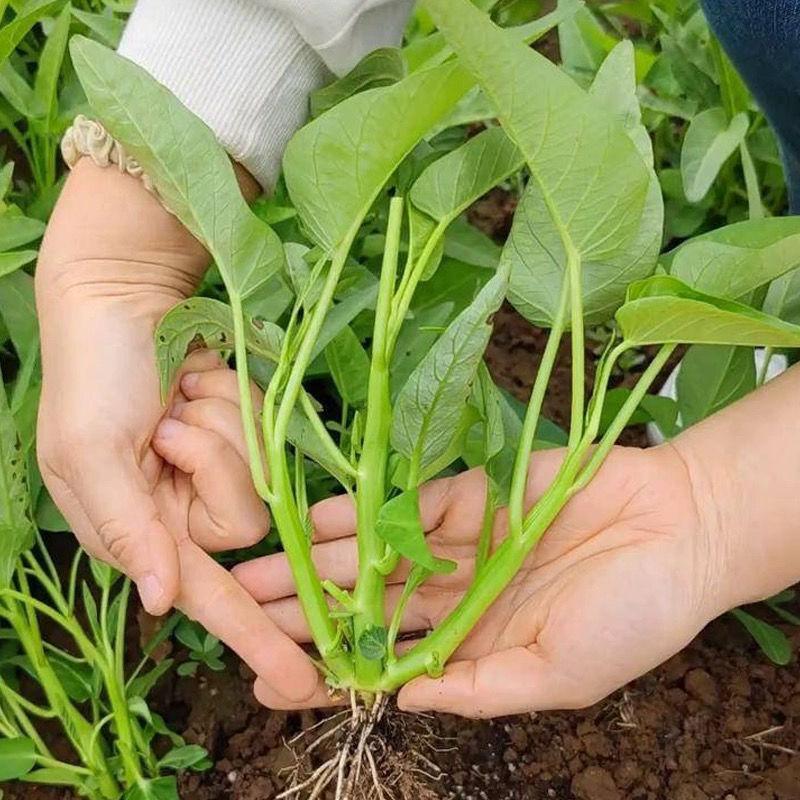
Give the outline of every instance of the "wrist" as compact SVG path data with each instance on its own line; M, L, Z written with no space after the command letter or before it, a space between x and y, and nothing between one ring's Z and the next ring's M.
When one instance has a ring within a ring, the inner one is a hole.
M102 286L117 295L127 289L136 293L169 294L177 301L193 292L208 266L209 256L200 244L139 180L112 168L100 168L85 158L80 160L69 176L52 216L41 247L37 269L37 290L58 299L83 292L91 286L102 292Z
M734 607L766 598L800 580L800 540L797 535L797 521L800 516L800 494L796 491L800 476L800 420L796 419L796 399L800 386L800 371L796 368L786 375L686 431L672 443L686 466L709 557L710 592L719 614Z

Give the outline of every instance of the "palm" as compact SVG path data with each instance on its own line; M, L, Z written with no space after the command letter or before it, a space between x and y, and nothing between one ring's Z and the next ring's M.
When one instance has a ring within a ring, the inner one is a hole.
M555 522L516 579L500 597L455 654L443 679L420 678L401 691L400 704L412 708L430 708L477 716L493 716L537 708L564 708L590 704L669 657L692 638L704 623L707 547L695 509L686 471L677 454L669 447L651 451L615 449L593 483L573 499ZM434 576L421 587L410 602L402 627L408 632L424 631L436 625L455 607L472 579L485 479L479 470L432 484L422 494L422 513L433 553L457 561L458 569L450 575ZM338 498L319 505L314 513L319 539L333 539L317 545L315 556L322 574L348 587L353 581L352 511L346 501ZM296 601L290 598L292 581L280 556L241 566L237 576L263 604L270 615L297 639L307 638ZM540 496L564 455L554 451L534 456L529 499ZM390 607L398 597L408 566L399 568L387 592ZM495 541L505 536L505 511L501 511L495 524Z

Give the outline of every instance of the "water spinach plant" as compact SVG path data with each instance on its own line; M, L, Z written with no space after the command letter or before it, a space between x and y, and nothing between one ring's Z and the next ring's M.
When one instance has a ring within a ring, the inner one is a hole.
M559 16L510 29L499 28L470 0L425 0L423 6L439 29L423 46L377 59L383 78L371 85L367 67L326 94L325 110L293 136L284 157L284 180L302 227L285 242L245 204L229 160L210 131L165 89L137 67L90 40L73 39L72 59L95 114L143 165L164 203L209 250L226 287L228 303L204 296L181 303L165 317L155 336L165 393L189 347L197 342L235 355L243 423L254 484L270 507L319 656L318 663L333 692L349 692L367 708L421 674L437 675L493 602L505 590L569 499L590 482L678 344L799 347L800 328L752 306L759 290L795 267L800 220L756 219L703 235L660 258L665 213L650 141L639 114L633 48L625 41L613 48L587 89L527 45ZM419 487L435 474L481 464L489 477L486 516L471 585L445 621L400 653L396 644L408 598L433 574L452 571L456 565L430 552L417 507ZM448 250L448 231L475 200L512 175L524 188L508 243L469 301L444 327L423 327L413 311ZM312 559L306 474L312 464L327 471L353 499L357 513L358 578L352 590L321 579ZM551 330L524 419L517 418L482 364L493 316L506 298L532 323ZM565 458L550 487L532 509L523 505L529 462L544 437L541 410L562 339L572 341L572 400ZM427 141L478 96L492 107L496 121L444 156ZM606 401L614 366L630 349L654 346L652 360L610 418ZM615 332L599 363L593 387L586 387L585 326L614 320ZM307 379L325 358L339 390L339 418L329 422ZM404 558L411 566L400 603L387 619L386 580ZM286 314L262 313L278 280L294 294ZM494 513L508 506L508 535L493 549L490 537ZM253 408L251 375L266 389L262 408ZM405 344L422 338L431 343L409 363ZM555 15L573 13L579 4L562 3Z

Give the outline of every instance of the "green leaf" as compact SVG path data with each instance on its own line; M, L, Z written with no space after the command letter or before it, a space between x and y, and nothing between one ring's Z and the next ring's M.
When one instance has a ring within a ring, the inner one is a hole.
M362 407L366 400L370 368L369 358L359 339L350 327L346 326L328 345L325 349L325 357L334 382L341 397L349 404L354 407Z
M395 403L391 436L392 447L411 462L411 476L416 477L447 451L456 431L477 370L491 333L489 319L498 309L505 295L506 282L497 274L480 292L473 302L453 321L420 362L400 392Z
M50 31L46 42L39 58L39 64L33 90L35 103L44 111L44 129L50 132L58 110L58 82L67 47L71 18L71 7L68 2L62 9Z
M203 747L196 745L185 745L185 746L173 748L164 757L159 760L158 765L160 769L171 769L177 771L196 768L205 762L209 764L211 763L208 759L208 751Z
M497 270L503 250L489 237L467 221L465 217L461 216L450 225L445 236L443 254L447 258L456 259L466 264L482 267L493 270Z
M538 324L550 324L556 313L569 251L577 253L582 263L585 311L591 319L603 320L621 302L626 284L651 272L659 251L662 226L661 202L652 172L606 102L595 100L548 60L499 29L466 1L431 0L426 4L463 63L474 74L495 107L505 131L523 153L532 176L516 214L511 235L500 266L511 271L511 300L528 319ZM636 91L631 79L630 94Z
M39 220L30 218L10 209L0 215L0 253L11 250L34 241L41 237L45 229L44 223Z
M344 487L352 486L352 478L343 472L338 462L334 460L319 434L301 410L295 409L291 414L287 430L287 437L291 444L307 457L318 464Z
M571 18L558 25L558 42L562 62L566 69L593 74L598 70L604 59L615 43L614 39L607 34L590 9L582 8Z
M0 278L15 272L22 267L34 261L38 255L37 251L25 250L6 253L0 253Z
M672 438L678 431L677 421L678 411L678 405L673 399L654 395L645 395L640 404L632 416L628 424L633 425L654 422L666 438ZM602 410L599 431L599 436L603 434L613 422L631 393L628 388L618 387L607 392Z
M86 701L95 696L96 688L94 683L95 671L92 665L84 663L80 664L54 653L48 653L49 662L64 689L72 700L81 703Z
M128 696L128 708L134 715L139 717L148 723L152 723L152 718L150 710L146 702L143 698L135 696Z
M476 425L470 432L463 454L464 461L471 468L483 464L494 486L497 502L505 505L508 501L508 497L519 441L522 434L523 419L526 407L503 390L499 390L500 410L504 433L503 448L487 461L486 456L486 433L482 425ZM538 424L533 446L534 451L567 445L568 436L565 432L548 419L541 417Z
M744 396L756 388L756 372L753 348L695 345L688 350L681 362L677 379L677 400L683 426L687 427L708 417L714 413Z
M400 555L434 573L451 573L457 567L454 562L437 558L431 553L426 540L420 514L418 489L414 488L398 495L385 503L380 510L376 527L376 534L391 546Z
M23 737L0 739L0 782L14 780L22 777L30 772L36 763L36 748L34 743L31 739Z
M784 666L790 663L792 656L791 644L783 632L775 627L740 609L735 609L731 612L750 634L767 657L774 663L780 666Z
M208 298L196 297L182 302L170 310L161 320L155 334L157 356L161 386L162 398L166 396L179 369L193 345L199 345L211 350L232 350L234 341L234 330L232 310L227 304ZM283 330L269 321L245 317L245 342L249 352L274 362L279 360L283 337Z
M449 223L479 198L510 175L522 168L524 161L523 155L500 127L492 127L471 138L467 142L431 164L424 170L411 188L409 198L415 207L437 222Z
M48 16L60 6L63 0L31 0L23 5L14 19L0 29L0 63L5 62L11 55L17 46L36 23Z
M184 617L175 629L175 635L178 641L191 651L202 652L204 639L206 632L200 624Z
M800 325L800 269L796 269L771 282L762 308L764 312L780 318L785 321Z
M127 790L123 796L122 800L180 800L178 792L177 781L175 777L169 777L167 778L159 778L149 781L143 781Z
M55 532L66 532L71 530L71 528L56 505L49 493L43 489L39 494L37 498L35 516L36 523L39 528L44 531Z
M506 435L503 417L503 397L501 392L494 382L485 363L482 362L479 366L471 402L478 411L482 421L483 454L482 452L483 463L487 465L503 450L506 442Z
M693 203L700 202L710 190L724 164L733 154L744 139L749 126L748 114L741 113L729 121L726 111L720 107L714 107L701 112L691 122L685 137L681 154L681 170L684 189L687 199Z
M374 307L378 291L378 281L371 272L360 265L354 264L346 268L340 281L335 303L328 312L312 352L312 358L316 358L328 345L339 334L365 309Z
M663 258L662 262L671 274L698 291L732 299L740 298L800 266L800 217L776 217L740 222L699 236L682 245Z
M310 99L311 116L316 117L348 98L363 91L396 83L405 76L406 68L402 52L395 48L381 48L371 52L360 61L347 75L312 93Z
M116 49L121 39L125 26L124 20L108 14L90 12L78 9L72 9L73 15L98 37L101 42L109 47Z
M412 259L417 259L437 225L447 226L475 201L511 174L518 171L525 164L521 154L501 128L493 127L469 139L466 143L430 164L420 175L412 187L409 196L412 204L411 215L411 243ZM428 280L439 265L440 257L432 259L422 279ZM465 226L481 237L481 233L470 226Z
M124 143L127 151L135 157L155 186L166 205L211 253L230 294L244 298L251 294L283 267L283 249L277 235L249 209L239 188L230 158L218 143L212 131L144 70L96 42L79 36L72 39L71 51L74 64L93 110L115 138Z
M710 42L710 46L715 65L723 103L729 118L733 119L736 115L749 109L751 97L746 85L716 38L712 36Z
M672 276L658 275L634 284L629 288L627 302L617 311L616 318L626 341L633 345L672 343L708 344L730 344L751 346L800 347L800 328L736 302L697 292Z
M41 785L68 786L78 789L83 785L83 778L70 769L54 767L55 768L44 768L34 770L19 778L24 782L28 783Z
M474 82L456 62L449 62L439 66L414 73L395 84L359 93L336 106L301 129L290 141L284 157L285 180L292 200L310 236L327 251L335 249L358 225L394 171L430 128L447 114Z
M381 660L387 655L387 631L384 627L374 626L370 626L364 630L359 638L358 643L359 650L365 659L375 661Z
M149 694L161 678L168 673L174 664L174 659L165 659L146 672L140 675L129 684L128 691L128 696L138 696L145 699Z
M38 324L34 299L33 277L26 273L18 270L0 278L0 315L8 330L20 361L25 362L34 357L39 346Z
M19 556L33 545L34 537L34 527L30 514L31 501L29 493L26 461L22 452L22 446L7 399L5 388L0 385L0 589L8 586Z

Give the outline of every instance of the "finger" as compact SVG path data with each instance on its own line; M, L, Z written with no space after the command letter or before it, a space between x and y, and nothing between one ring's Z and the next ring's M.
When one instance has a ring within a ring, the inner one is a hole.
M240 399L237 374L235 370L226 368L195 372L189 371L181 378L181 388L186 397L191 400L215 398L226 400L239 407ZM251 383L251 394L254 409L259 410L263 403L263 394L257 385Z
M245 465L249 464L249 457L242 426L241 412L238 406L226 400L218 398L210 398L175 404L170 412L170 418L198 428L213 432L231 445Z
M313 506L310 512L313 525L315 541L322 542L345 538L355 534L357 525L355 505L349 495L339 495L321 501ZM433 530L441 525L452 503L467 493L467 487L462 480L464 491L460 491L458 481L471 473L466 473L458 478L443 478L424 485L420 490L420 510L423 526L427 532ZM472 479L485 480L473 474Z
M253 546L265 536L269 527L269 518L266 507L254 490L248 467L229 443L216 433L186 424L174 419L166 419L161 422L153 439L153 447L166 461L191 477L198 496L190 506L189 528L192 538L205 549L214 551Z
M295 641L301 643L308 643L312 641L310 631L300 603L296 598L286 598L264 604L262 608L279 629ZM423 594L416 592L409 600L404 611L400 629L401 633L428 630L431 626L431 618L429 612L429 604ZM403 585L395 585L387 588L386 595L386 619L388 624L401 597L403 589ZM335 603L331 600L330 605L335 608Z
M274 690L265 680L257 679L254 686L254 693L257 700L263 705L273 710L294 711L310 708L329 708L344 705L349 702L349 696L344 692L335 693L321 681L314 693L309 697L301 701L295 701L289 700Z
M280 553L245 562L234 567L233 574L242 585L258 602L263 603L296 595L296 587L289 564L284 554ZM358 574L358 561L355 538L318 544L312 548L312 558L321 579L333 581L340 588L353 588ZM402 563L388 579L391 583L404 579L408 572L407 564Z
M179 608L191 618L197 620L211 633L224 642L245 661L284 703L306 703L317 696L321 686L324 691L322 678L308 657L299 646L281 632L256 603L228 572L189 540L180 546L181 567L184 578L178 602Z
M181 387L181 383L184 375L189 374L201 373L211 370L229 370L219 352L202 348L189 354L179 367L169 391L167 405L171 405L176 399L181 400L186 396Z
M536 646L514 648L492 653L476 660L454 662L447 666L441 678L420 677L402 688L398 697L398 705L402 710L414 712L431 711L454 714L476 719L489 718L539 710L578 708L591 704L591 700L581 696L582 691L572 679L562 677Z
M112 442L106 450L92 450L92 458L82 458L74 463L72 479L73 491L104 548L137 585L145 609L152 615L162 615L171 608L179 591L180 573L175 541L161 520L150 490L132 453L115 447Z
M45 482L53 500L63 515L73 533L83 549L90 557L108 564L121 571L121 567L105 549L80 504L76 499L67 485L55 475L49 474L46 478Z

